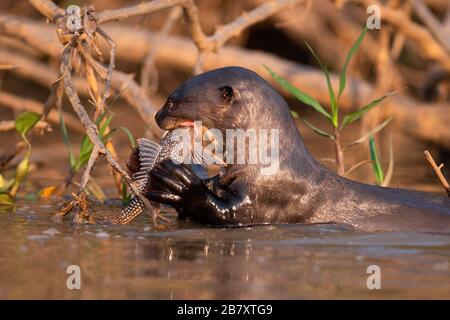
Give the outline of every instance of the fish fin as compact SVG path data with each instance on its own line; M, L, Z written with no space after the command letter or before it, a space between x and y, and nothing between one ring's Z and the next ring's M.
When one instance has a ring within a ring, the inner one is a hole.
M198 150L200 148L193 148L193 155L194 159L201 159L201 164L206 165L217 164L221 166L226 166L226 163L221 158L205 148Z
M161 146L154 142L150 140L145 138L137 139L139 153L138 151L139 163L139 170L133 173L132 178L139 186L144 182L147 177L148 173L154 165L158 155L161 150Z

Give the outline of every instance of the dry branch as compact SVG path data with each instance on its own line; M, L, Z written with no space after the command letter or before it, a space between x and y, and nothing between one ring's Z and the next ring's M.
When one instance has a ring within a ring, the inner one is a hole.
M134 195L140 199L153 214L153 221L156 223L157 218L165 219L152 210L149 202L139 191L132 181L127 172L117 162L101 140L98 134L98 129L94 122L89 117L85 109L82 105L80 101L71 77L71 65L70 56L71 50L70 46L67 46L64 51L61 58L61 67L60 72L63 76L64 85L66 94L75 112L86 129L86 133L90 140L94 146L94 150L91 154L88 164L83 174L82 183L78 197L84 192L83 186L86 186L88 178L93 167L99 155L104 155L111 166L120 174L131 190Z
M183 8L191 37L198 49L197 63L195 64L194 73L200 73L203 69L204 56L209 52L216 51L226 43L231 38L238 35L245 29L254 24L264 20L290 5L304 1L302 0L283 0L271 1L261 5L247 13L241 15L230 23L217 29L213 35L209 36L205 35L201 26L197 8L193 0L157 0L141 3L137 5L115 10L108 10L98 13L97 23L101 24L110 21L119 21L157 11L175 6L180 6Z
M145 123L150 125L150 132L153 138L157 139L161 136L162 132L154 123L153 119L157 109L133 78L133 75L129 75L119 71L113 71L112 86L129 104L135 108L141 118ZM58 71L54 68L36 60L32 57L27 56L17 52L13 53L7 50L0 49L0 64L8 61L20 67L9 71L14 73L21 77L28 79L46 87L50 87L55 80L59 77ZM86 81L80 78L74 78L73 81L77 91L81 95L88 97L89 94ZM77 130L79 132L85 132L77 119L75 122L68 124L69 128ZM57 57L53 52L49 52L52 56ZM76 128L72 125L76 123Z
M54 22L59 16L63 16L65 13L65 11L51 1L43 0L29 0L30 3L42 14L47 17L50 21Z
M420 46L425 54L431 59L439 63L444 68L450 72L450 56L439 42L435 40L431 33L427 29L420 25L411 21L409 17L405 13L400 10L394 9L390 7L382 5L379 1L369 0L360 0L366 7L374 4L380 7L381 13L381 19L387 22L396 28L400 32Z
M22 98L16 96L5 92L0 90L0 105L2 105L17 111L25 111L23 110L39 113L41 114L43 110L43 105L40 103L30 99ZM63 114L67 127L71 128L71 129L80 133L84 133L85 131L79 120L70 114L63 112ZM50 122L59 125L60 121L58 113L56 111L52 111L46 119Z
M444 164L437 165L435 161L431 155L429 151L425 150L424 153L427 160L432 167L440 181L443 187L447 193L450 198L450 185L442 173L442 169L444 166Z
M142 65L140 76L140 84L142 88L143 88L147 95L151 95L155 94L158 88L159 77L157 67L156 69L155 63L158 46L157 44L162 43L169 34L176 22L179 18L182 12L179 7L174 7L170 12L164 25L158 33L156 41L151 49L147 53Z
M11 120L7 121L0 121L0 132L2 132L14 130L16 129L15 125L15 121ZM44 121L40 121L33 127L39 130L46 130L50 129L50 124Z
M42 52L56 58L60 56L62 50L62 46L59 41L54 26L15 16L6 15L0 12L0 30L4 33L27 43ZM158 108L153 104L133 78L133 76L114 70L112 80L112 88L121 93L128 103L134 107L141 117L146 123L150 122ZM82 94L88 94L87 87L81 82L74 80L78 91ZM14 54L7 56L4 50L1 50L0 57L10 58L12 62L14 60ZM160 135L160 131L154 129L153 133L155 137ZM44 75L44 71L43 67L37 70ZM21 58L21 63L27 64L26 60ZM57 78L54 78L47 83L51 83ZM12 71L20 73L20 69Z
M414 9L418 16L427 26L439 41L446 50L450 53L450 29L446 29L444 25L440 23L438 19L434 16L428 7L420 0L413 0L412 2Z
M261 51L248 50L230 46L225 46L214 56L210 55L205 61L205 69L212 69L232 65L238 65L251 69L270 81L269 76L262 65L266 64L290 82L316 98L322 103L328 103L328 91L323 79L323 75L319 70L298 64ZM384 103L386 110L385 116L395 116L394 122L407 133L450 149L450 131L448 127L450 116L447 105L423 103L418 103L408 96L399 94L388 99ZM156 36L154 33L124 26L105 26L105 31L113 37L118 47L117 54L120 59L136 63L141 63L149 51ZM36 23L31 20L21 19L17 20L6 15L0 14L0 26L5 25L4 21L14 21L14 25L20 29L21 33L15 33L8 28L11 36L17 35L37 48L38 43L44 48L43 52L55 57L59 56L62 48L54 34L54 28L42 23ZM183 37L169 35L163 43L158 44L156 59L158 63L168 65L185 70L192 70L197 61L197 49L191 41ZM374 89L370 84L362 80L348 78L348 88L340 98L340 107L345 112L353 111L369 101ZM137 84L135 92L139 98L148 100ZM333 85L337 87L339 77L335 74L331 74ZM115 83L116 72L113 76L113 87L117 90L117 83ZM129 90L135 91L130 85ZM128 34L133 34L132 39Z

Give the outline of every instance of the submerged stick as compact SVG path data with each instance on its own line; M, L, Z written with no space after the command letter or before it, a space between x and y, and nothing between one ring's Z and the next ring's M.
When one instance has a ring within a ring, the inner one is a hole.
M430 164L434 170L440 181L442 185L446 191L448 196L450 197L450 185L442 173L442 169L445 165L442 163L438 166L436 163L428 150L427 149L424 153L427 160Z

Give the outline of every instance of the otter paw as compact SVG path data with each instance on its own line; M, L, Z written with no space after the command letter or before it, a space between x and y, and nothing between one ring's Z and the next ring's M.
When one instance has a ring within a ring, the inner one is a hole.
M152 184L156 186L156 190L152 190L146 193L147 198L154 201L170 205L178 209L188 206L204 198L204 195L207 189L202 180L188 167L182 164L175 164L170 160L166 160L156 165L150 173Z

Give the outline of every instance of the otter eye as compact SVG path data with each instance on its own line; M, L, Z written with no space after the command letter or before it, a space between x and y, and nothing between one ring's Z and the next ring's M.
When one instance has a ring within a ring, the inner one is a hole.
M173 100L169 98L166 104L166 106L170 112L172 110L174 105Z
M221 87L220 90L222 99L226 102L230 102L232 100L233 96L233 90L232 88L228 86L223 86L225 87Z

